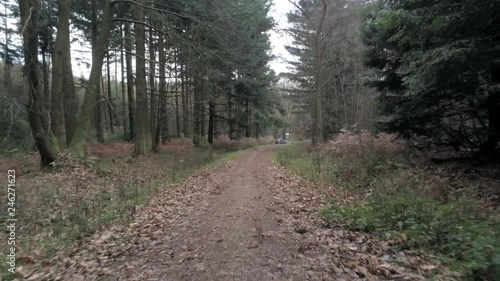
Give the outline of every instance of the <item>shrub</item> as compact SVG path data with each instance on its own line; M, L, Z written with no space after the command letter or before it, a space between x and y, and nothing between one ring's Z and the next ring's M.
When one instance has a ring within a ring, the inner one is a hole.
M22 154L28 152L34 144L31 134L31 130L29 124L26 120L13 120L12 123L8 123L4 120L0 122L0 155L10 157L16 155Z
M271 144L273 143L273 140L268 138L254 139L256 138L244 138L237 140L231 140L226 137L222 138L215 139L212 145L213 149L226 152L230 152L247 149L258 145Z
M440 254L452 268L463 270L477 277L482 277L491 280L499 280L500 274L500 225L498 221L484 217L474 208L472 203L468 202L443 204L435 200L399 194L382 199L368 200L362 205L341 205L335 202L330 202L320 213L321 217L330 225L338 225L351 230L370 232L375 233L382 237L395 239L400 247L410 249L418 248L430 250L435 253Z
M277 162L288 167L309 181L322 185L335 186L336 190L348 191L350 196L357 200L347 200L343 198L333 199L320 211L320 215L329 226L338 226L353 230L373 233L382 238L386 238L396 241L398 246L403 249L420 249L437 255L443 263L454 269L462 270L472 278L478 280L500 280L500 221L477 208L474 199L466 199L453 195L448 187L450 176L429 172L418 166L414 167L408 160L409 150L392 136L388 135L370 136L364 132L358 135L347 132L342 134L333 141L318 148L312 148L306 143L295 144L278 151L276 158ZM422 163L424 167L429 163Z

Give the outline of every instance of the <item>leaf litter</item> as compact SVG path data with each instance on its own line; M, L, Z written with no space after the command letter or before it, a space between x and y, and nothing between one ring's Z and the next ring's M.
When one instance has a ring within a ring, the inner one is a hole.
M326 199L319 190L271 161L272 148L268 147L249 152L234 160L220 166L195 173L182 183L157 192L148 203L137 209L133 220L127 225L114 224L98 232L71 248L60 251L49 261L35 265L29 264L19 268L19 280L356 280L422 280L437 267L415 254L394 250L390 241L380 241L369 235L345 230L325 227L317 214Z

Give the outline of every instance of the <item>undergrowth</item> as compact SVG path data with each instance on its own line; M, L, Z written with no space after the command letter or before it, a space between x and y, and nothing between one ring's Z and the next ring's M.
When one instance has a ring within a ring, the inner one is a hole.
M16 209L20 228L16 229L17 239L17 257L24 257L20 260L29 263L51 258L56 252L89 236L96 231L112 223L126 223L130 221L140 206L146 203L156 191L181 182L194 171L201 168L207 168L236 157L241 151L226 152L215 149L169 151L150 155L146 157L134 158L128 156L108 159L99 159L93 156L83 160L62 156L52 171L43 173L39 172L18 178L16 193ZM6 264L2 263L0 267L2 274L0 280L9 280L14 277L6 271ZM5 249L5 238L0 246ZM6 218L1 216L2 221Z
M269 138L261 138L257 139L253 138L243 138L239 140L230 140L226 135L224 138L220 138L215 140L211 147L212 149L224 152L231 152L238 151L254 147L260 145L273 144L275 139Z
M463 273L464 278L472 280L500 280L500 224L498 218L478 208L474 199L464 196L459 192L455 192L446 184L447 180L445 176L432 174L418 168L409 159L408 150L391 137L386 135L377 137L350 135L342 136L333 143L314 150L308 143L300 143L286 147L276 154L277 162L289 168L309 181L319 185L331 186L359 200L342 200L342 198L332 198L319 214L330 227L341 227L351 230L373 233L383 239L390 239L402 250L418 250L428 254L435 259L435 263Z

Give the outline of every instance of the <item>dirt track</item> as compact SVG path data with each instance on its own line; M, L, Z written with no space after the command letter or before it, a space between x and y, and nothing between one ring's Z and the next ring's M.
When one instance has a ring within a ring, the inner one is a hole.
M129 227L115 227L99 233L75 250L70 257L58 257L62 264L51 269L49 276L62 280L191 280L197 281L224 280L374 280L389 278L395 280L421 280L420 276L408 273L405 269L386 264L388 247L361 234L322 228L316 213L323 199L298 178L287 174L271 160L271 152L276 148L266 147L246 153L230 163L211 171L205 171L189 178L186 182L155 197L149 205L139 210L136 219ZM33 274L34 280L45 279L42 275Z

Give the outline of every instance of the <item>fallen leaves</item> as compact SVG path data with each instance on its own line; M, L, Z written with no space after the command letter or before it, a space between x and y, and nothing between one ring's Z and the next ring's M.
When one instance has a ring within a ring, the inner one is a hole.
M326 229L322 227L322 223L318 218L317 213L324 201L323 192L316 187L312 186L293 174L282 170L282 167L275 166L273 172L284 184L272 185L278 189L278 193L273 195L274 200L281 201L281 205L288 206L284 222L290 226L294 231L303 234L307 232L307 235L302 235L301 244L298 248L298 252L305 261L310 261L304 265L317 270L330 268L339 276L337 280L362 280L378 280L382 279L401 280L426 280L425 275L438 267L426 263L424 259L418 258L413 259L407 253L394 251L390 241L380 241L366 234L339 229ZM318 253L327 252L331 254L318 260ZM391 263L390 260L407 261L400 264ZM406 237L402 236L398 239L405 241ZM353 198L346 198L347 201L357 200ZM303 213L305 216L297 216L296 213ZM301 225L298 229L297 225Z
M307 280L425 280L424 275L435 270L432 265L421 259L413 259L406 252L394 252L388 242L379 241L365 234L338 229L325 229L317 214L325 199L321 192L303 182L300 178L290 175L275 165L260 163L251 171L261 179L257 183L266 182L264 195L251 194L244 201L241 194L234 194L234 200L241 199L243 203L229 212L213 213L219 209L213 202L225 203L213 199L228 193L223 183L230 184L237 175L227 172L231 164L206 172L202 172L190 177L183 183L158 192L148 203L136 211L133 221L126 225L112 225L101 230L74 247L60 252L45 266L38 269L27 265L20 273L28 280L136 280L157 280L161 273L175 270L177 279L194 280L193 275L210 272L216 262L223 264L224 272L218 270L216 279L247 280L237 274L257 269L270 280L283 280L282 275L295 272L303 273ZM238 222L256 225L247 232L250 239L243 241L234 241L241 233L223 232L232 224ZM288 247L285 251L293 254L292 258L278 251L269 252L267 246L284 245ZM251 184L252 176L247 176L238 182L248 184L247 188L256 188ZM253 213L270 215L270 218L252 217ZM270 231L262 221L275 224ZM246 260L257 259L259 268ZM242 268L234 267L238 260L242 261ZM403 264L395 264L390 260L401 260ZM255 206L266 206L261 210L254 210ZM225 256L221 253L231 253L236 256ZM207 233L215 234L208 239ZM215 248L206 248L209 243Z

